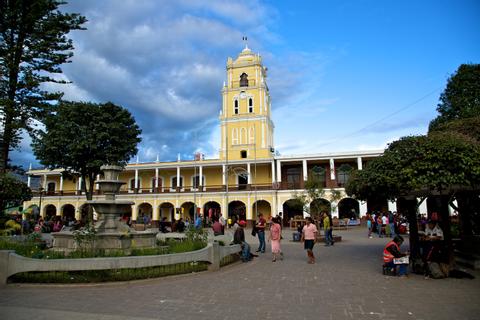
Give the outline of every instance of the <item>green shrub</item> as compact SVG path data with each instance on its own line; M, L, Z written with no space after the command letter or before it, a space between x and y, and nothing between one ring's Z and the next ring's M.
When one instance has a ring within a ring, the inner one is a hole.
M208 266L208 262L190 262L164 266L129 269L117 269L99 270L81 271L67 272L63 271L45 272L31 272L19 273L10 277L9 280L12 282L35 283L93 283L97 282L126 281L139 279L156 278L171 275L205 271Z

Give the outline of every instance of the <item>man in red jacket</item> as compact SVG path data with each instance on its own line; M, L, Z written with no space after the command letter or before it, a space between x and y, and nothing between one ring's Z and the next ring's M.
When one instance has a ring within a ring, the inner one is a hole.
M397 234L393 240L387 243L383 251L384 267L394 271L396 271L396 267L399 266L399 270L398 275L403 276L407 275L407 268L408 264L395 264L393 259L408 256L408 252L404 253L400 252L400 247L403 242L403 238Z

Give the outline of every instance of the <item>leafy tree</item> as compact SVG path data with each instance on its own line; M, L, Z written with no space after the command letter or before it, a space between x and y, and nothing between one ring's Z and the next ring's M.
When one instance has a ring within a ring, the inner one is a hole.
M102 165L109 164L125 165L128 160L137 153L137 144L141 141L140 137L141 131L129 111L112 103L98 104L82 102L70 102L62 101L55 112L48 116L45 121L45 132L41 132L34 140L32 145L35 154L42 164L52 169L61 168L68 173L81 176L85 184L85 192L87 200L91 200L94 189L94 183Z
M318 201L313 201L322 198L327 198L327 193L323 186L324 184L323 180L319 179L315 174L310 174L307 181L305 181L304 191L294 193L292 200L291 205L298 210L302 210L306 212L312 216L315 220L319 220L320 216L320 213L327 211L335 211L335 203L342 198L342 193L337 190L330 190L331 205L328 206Z
M448 79L447 85L440 97L440 102L437 107L437 111L441 114L430 122L430 130L434 130L438 126L446 122L457 119L468 118L478 116L480 113L480 64L462 64L458 69L455 74Z
M346 193L362 200L366 200L370 197L379 196L391 199L402 197L413 199L417 196L439 195L445 209L439 213L443 216L445 237L448 241L449 229L447 204L457 192L465 190L480 190L480 144L472 138L456 132L433 132L427 136L415 136L405 137L390 144L383 155L370 161L364 169L355 173L347 184ZM410 207L407 215L412 229L410 234L412 254L417 252L416 243L417 236L416 229L416 208Z
M30 200L32 197L32 193L29 187L23 182L19 180L10 174L0 174L0 213L8 208L17 206L21 204L22 202Z
M21 129L24 129L31 133L35 130L35 120L41 121L53 104L63 95L59 92L51 93L41 89L41 84L47 82L65 83L65 81L54 79L53 74L61 73L60 65L69 61L73 54L73 47L72 40L67 38L67 34L72 30L82 29L82 25L86 20L82 15L65 13L57 9L66 2L53 0L0 0L0 116L1 120L0 145L0 172L5 172L9 161L8 157L11 150L19 145Z

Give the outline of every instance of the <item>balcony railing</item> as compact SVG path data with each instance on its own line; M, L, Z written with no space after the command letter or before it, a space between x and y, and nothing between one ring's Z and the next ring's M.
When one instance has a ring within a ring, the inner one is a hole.
M201 187L189 186L184 186L175 188L169 187L126 189L121 189L119 195L138 194L153 194L176 193L186 193L199 192L203 193L216 192L223 192L227 191L227 187L224 185L210 185ZM294 182L296 183L282 181L277 183L254 184L248 185L249 184L231 185L228 186L228 191L249 191L282 190L297 190L303 188L303 182ZM84 192L77 190L64 190L62 191L42 191L42 197L75 196L84 195ZM41 193L37 190L33 190L33 197L39 197ZM102 194L100 190L95 190L93 195L100 195ZM337 184L327 187L343 187L343 185L338 185Z

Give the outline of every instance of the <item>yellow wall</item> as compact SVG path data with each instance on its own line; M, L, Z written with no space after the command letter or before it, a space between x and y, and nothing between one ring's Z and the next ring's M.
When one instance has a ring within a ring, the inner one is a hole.
M227 82L222 91L223 106L220 118L221 124L221 146L220 159L238 160L242 159L241 150L247 151L246 159L263 159L272 157L273 139L273 124L270 117L270 98L266 81L266 72L262 64L260 56L245 48L234 62L230 57L227 62ZM248 74L248 86L240 86L240 78L243 73ZM250 109L250 100L252 105Z

